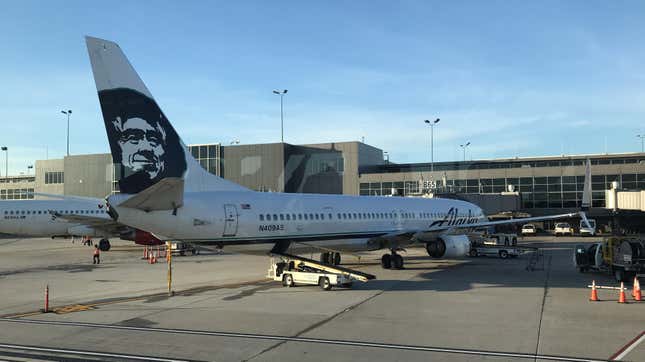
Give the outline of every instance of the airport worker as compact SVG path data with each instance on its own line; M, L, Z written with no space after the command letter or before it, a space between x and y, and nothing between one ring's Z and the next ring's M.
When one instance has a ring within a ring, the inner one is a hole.
M100 264L100 251L97 244L96 246L95 244L95 248L93 254L93 264Z

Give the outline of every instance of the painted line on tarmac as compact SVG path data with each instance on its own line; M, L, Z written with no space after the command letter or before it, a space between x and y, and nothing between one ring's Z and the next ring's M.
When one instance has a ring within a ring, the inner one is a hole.
M608 359L611 361L620 361L642 342L645 340L645 330L638 335L621 348L613 355Z
M167 292L156 293L132 297L125 297L113 299L106 301L91 302L75 304L68 304L57 307L51 307L50 312L58 314L64 314L89 310L102 306L139 301L157 297L169 297ZM214 290L236 288L265 283L273 282L266 279L260 279L251 281L211 286L194 287L174 292L173 296L189 295L203 291L209 291ZM3 318L9 319L14 318L20 318L43 314L43 310L20 313L0 315L0 319Z
M124 326L118 325L83 322L55 321L47 321L28 319L22 319L0 318L0 322L5 322L21 324L64 326L133 331L189 335L210 336L261 340L275 340L289 342L294 342L361 347L428 352L434 352L484 356L503 357L578 362L602 362L607 360L601 359L583 358L552 355L541 355L529 353L520 353L484 350L434 347L430 346L410 345L344 340L273 335L198 330Z
M98 357L119 358L124 359L146 361L169 362L185 362L189 360L172 359L153 357L149 356L133 355L101 352L56 348L52 348L22 345L4 344L0 344L0 348L15 350L40 352L55 353L60 353L65 354Z

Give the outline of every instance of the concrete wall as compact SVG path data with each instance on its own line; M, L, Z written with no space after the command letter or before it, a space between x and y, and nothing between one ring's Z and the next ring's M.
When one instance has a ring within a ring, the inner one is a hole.
M48 172L64 172L64 159L51 159L49 160L37 160L35 163L35 192L40 193L58 194L63 195L64 193L64 183L52 184L45 184L45 174Z
M377 148L355 141L343 142L303 145L303 147L315 148L332 152L340 152L344 160L344 171L342 177L342 194L351 195L359 195L359 179L361 166L370 165L378 165L383 164L383 151Z
M222 176L227 179L249 188L256 190L280 192L284 191L284 177L283 173L284 165L284 144L280 143L272 144L241 145L231 146L224 146L221 148L223 164L222 167Z
M113 175L112 164L112 159L110 154L93 154L91 155L80 155L68 156L64 158L65 179L64 188L65 195L71 195L91 197L102 198L110 194Z

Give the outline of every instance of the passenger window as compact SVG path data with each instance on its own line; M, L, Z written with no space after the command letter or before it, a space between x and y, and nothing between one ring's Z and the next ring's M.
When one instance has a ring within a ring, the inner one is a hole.
M290 215L291 214L286 214L286 220L289 221L291 220Z
M346 219L346 213L343 213L342 216L343 219Z
M313 214L309 214L309 218L310 220L314 220Z
M259 220L262 221L264 221L264 215L262 214L259 215Z
M281 221L285 220L284 219L284 214L280 214L279 216Z
M298 214L298 220L302 220L302 214Z
M296 221L295 220L297 219L296 214L292 214L292 220Z
M315 214L315 220L319 220L319 214Z
M266 221L270 221L271 219L271 215L270 214L266 214Z
M332 214L333 213L329 213L328 216L328 217L331 221L333 219Z
M273 221L277 221L278 219L277 214L273 214Z
M25 213L24 209L22 212L21 210L21 214L25 214Z
M342 218L341 214L339 213L338 212L337 216L339 220Z

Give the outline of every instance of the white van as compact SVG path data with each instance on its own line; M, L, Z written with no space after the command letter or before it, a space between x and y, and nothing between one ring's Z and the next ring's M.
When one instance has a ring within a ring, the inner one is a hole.
M555 236L567 235L572 236L573 234L573 229L570 225L569 223L563 222L559 222L561 223L556 223L554 232Z

